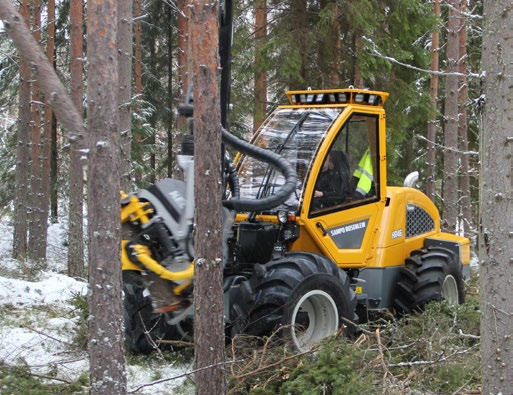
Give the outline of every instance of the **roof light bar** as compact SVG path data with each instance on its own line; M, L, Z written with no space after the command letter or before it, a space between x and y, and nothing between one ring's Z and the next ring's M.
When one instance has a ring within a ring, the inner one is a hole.
M336 89L334 90L317 90L291 91L287 92L290 104L295 105L322 105L345 104L357 104L375 106L383 106L388 96L388 93L384 92L359 89Z

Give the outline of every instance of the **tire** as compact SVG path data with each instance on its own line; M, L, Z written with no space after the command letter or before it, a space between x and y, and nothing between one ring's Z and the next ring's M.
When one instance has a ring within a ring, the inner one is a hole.
M123 271L124 310L125 332L125 341L128 351L134 354L147 354L153 351L157 348L162 349L170 348L169 345L158 344L158 340L175 340L181 337L175 327L167 323L165 315L160 313L154 313L150 297L144 295L144 285L140 273L136 271Z
M330 260L323 256L311 253L289 253L282 258L261 266L256 275L250 279L254 293L254 301L248 313L244 333L257 336L268 335L279 329L279 334L297 351L306 351L316 343L336 332L345 323L347 333L354 331L354 324L358 319L356 312L356 295L350 286L350 280L344 271L340 269ZM353 323L348 324L347 320Z
M452 252L443 248L435 247L420 250L416 250L406 259L404 267L400 271L400 276L397 285L397 293L394 301L395 307L400 314L408 314L416 311L421 313L424 309L426 304L432 301L438 301L445 300L451 305L462 304L465 300L465 285L463 280L462 267L460 263L456 261Z

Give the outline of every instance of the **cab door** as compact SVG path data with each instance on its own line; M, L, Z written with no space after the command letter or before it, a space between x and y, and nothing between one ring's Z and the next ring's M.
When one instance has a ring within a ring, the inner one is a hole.
M374 248L381 218L386 199L384 195L384 179L385 153L380 149L379 132L380 124L384 129L384 120L377 114L353 113L331 141L326 141L327 148L319 150L326 155L319 155L313 168L313 175L315 182L307 187L301 217L305 218L303 225L321 252L342 267L364 267L374 255ZM322 178L322 170L327 159L342 151L346 157L349 170L343 173L349 173L348 190L340 200L333 199L333 204L318 204L316 196L322 196L317 190Z

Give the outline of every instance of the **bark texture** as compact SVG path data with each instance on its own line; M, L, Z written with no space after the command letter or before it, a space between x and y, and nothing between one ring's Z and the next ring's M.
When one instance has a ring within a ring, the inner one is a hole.
M131 130L132 118L132 94L131 90L132 72L132 1L118 1L118 36L117 40L118 44L118 65L119 69L118 76L119 85L118 100L118 113L119 117L118 126L121 139L121 156L122 160L121 165L121 189L128 192L131 188L131 146L132 134Z
M484 1L483 69L486 74L484 89L486 97L481 135L481 148L480 218L481 222L480 245L481 344L482 368L482 394L510 394L513 387L513 339L512 335L513 321L513 234L512 206L513 192L513 102L513 8L509 0Z
M13 241L13 253L12 255L14 259L21 259L25 257L27 253L28 243L28 228L27 224L28 220L28 194L30 167L29 168L30 120L30 82L31 77L30 68L28 62L22 57L20 60L20 82L18 98L19 102L18 109L18 122L15 185L16 185L15 194L14 228ZM20 3L20 17L29 24L30 14L28 0L25 0ZM27 27L28 36L30 34ZM1 12L3 5L0 9L0 14Z
M221 130L220 97L218 75L219 64L218 49L218 4L202 0L191 2L191 16L189 27L192 62L194 94L195 191L196 200L195 275L194 302L196 307L194 323L196 368L200 369L196 375L196 394L226 394L226 380L224 344L222 244L221 198L222 194L221 169Z
M458 100L459 96L458 89L458 83L459 79L457 75L458 70L459 48L459 24L458 20L459 16L457 12L459 0L451 0L449 9L447 47L446 61L448 74L445 78L445 91L446 95L445 100L444 121L444 147L443 158L444 162L443 201L443 229L451 233L455 233L457 224L458 214L458 139L459 109Z
M69 230L68 253L68 275L75 277L81 277L85 275L84 252L84 243L83 210L84 199L83 160L81 160L82 154L79 149L72 147L70 151L70 160L69 183L70 190L69 205ZM83 39L83 5L82 0L70 0L70 29L71 85L71 96L74 106L81 115L83 111Z
M439 38L440 34L438 28L432 32L431 54L431 71L433 72L430 77L430 93L431 105L430 118L427 129L427 166L426 189L427 196L434 202L436 195L436 186L435 182L436 166L436 148L435 144L436 140L437 130L439 126L438 117L438 89L439 79L438 75L439 67ZM440 0L435 0L433 7L434 17L440 18Z
M90 296L89 303L89 351L91 394L126 394L126 385L121 277L120 248L119 193L120 181L120 141L117 126L118 63L117 30L117 0L92 0L87 3L87 21L88 41L87 45L88 75L87 95L88 99L88 120L90 160L88 165L89 271Z
M267 74L265 65L265 61L263 53L263 48L267 39L267 0L257 0L255 7L255 86L254 99L253 122L253 129L254 133L258 129L265 119L267 111Z

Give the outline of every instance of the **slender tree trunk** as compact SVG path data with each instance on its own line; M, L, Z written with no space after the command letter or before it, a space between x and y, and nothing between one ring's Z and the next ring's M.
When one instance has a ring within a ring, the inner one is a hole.
M52 154L52 131L54 118L49 99L45 95L45 108L44 127L42 147L42 154L41 193L43 201L42 206L42 217L45 221L42 223L45 235L47 232L48 221L51 201L51 180L50 176L51 172ZM47 0L47 18L48 22L46 32L47 32L46 55L49 63L55 67L54 59L55 49L55 0Z
M21 259L25 257L27 253L28 243L28 229L27 225L28 213L28 185L30 170L29 164L30 156L30 84L31 74L28 62L23 57L20 61L19 113L17 145L17 152L15 180L15 200L14 223L13 246L13 258L17 259ZM21 23L29 24L30 17L29 0L23 0L20 4Z
M50 172L50 201L51 219L52 223L57 223L59 218L58 211L58 154L57 139L58 141L57 130L57 121L53 110L52 108L51 145L51 152L50 159L51 157ZM54 68L56 63L54 60Z
M295 46L301 54L305 54L307 51L306 35L304 33L308 28L307 0L292 0L291 5L291 12L293 16L293 29L295 33ZM307 84L306 77L306 64L307 60L303 57L301 57L301 63L299 67L299 78L290 82L290 89L304 89L305 84Z
M47 225L46 227L47 218L43 218L43 213L46 212L43 207L45 203L42 193L42 98L38 82L34 78L31 85L31 157L30 197L29 226L29 252L32 258L38 260L44 260L46 257L47 233L46 235ZM32 17L32 29L34 37L39 45L41 44L41 0L33 0L31 9Z
M187 54L190 53L188 46L189 46L189 41L188 24L190 17L190 9L186 5L186 0L177 0L177 7L180 11L177 15L177 26L178 30L177 45L178 85L179 83L179 103L185 103L186 97L190 83L189 76L190 73ZM177 126L179 130L186 130L186 122L185 117L179 117L177 121L178 125Z
M135 19L134 34L135 38L134 61L134 71L135 93L138 101L142 100L143 91L142 80L142 17L141 0L135 0L134 9ZM135 125L135 130L133 136L133 140L138 148L142 145L142 138L138 130L140 126L140 122L137 121ZM136 182L140 182L143 176L140 171L135 171L134 178ZM131 160L142 160L140 157L140 152L134 153L131 152ZM136 102L134 110L136 113L139 109L139 106Z
M125 356L124 351L120 248L119 196L120 180L120 138L117 128L118 98L117 4L116 0L89 0L87 4L87 27L88 35L87 48L88 70L88 83L87 87L89 144L88 183L89 286L89 351L91 394L126 394Z
M471 192L469 168L468 143L467 116L468 86L466 75L467 42L466 21L466 16L468 12L466 1L460 1L459 20L459 71L461 75L459 83L459 115L459 145L461 169L460 174L460 191L461 195L460 200L464 235L470 238L473 227L471 199Z
M364 85L361 67L359 60L359 53L361 52L363 44L362 33L358 28L354 33L354 48L355 54L353 67L354 69L353 84L355 88L363 88L363 83Z
M263 50L265 44L267 39L267 0L257 0L255 7L255 84L253 118L253 132L258 129L265 119L267 111L267 74Z
M124 0L118 2L118 35L119 71L118 75L119 81L118 104L118 113L119 117L118 126L121 138L121 152L122 156L121 167L121 189L128 192L131 188L131 146L132 134L131 130L132 102L131 86L132 76L132 0Z
M174 106L173 99L173 43L174 39L173 30L175 27L175 23L169 23L167 26L167 32L168 68L167 72L168 76L167 87L167 95L168 109L166 119L167 145L167 177L173 177L173 171L174 159L173 146L174 141L173 137L174 127L175 127L174 122L173 111L171 110ZM174 22L173 14L173 10L171 7L167 7L167 12L168 20Z
M513 135L511 126L513 110L513 42L511 34L513 30L513 10L510 0L489 1L484 1L483 45L482 64L486 77L484 84L484 93L486 97L481 134L480 159L481 166L480 187L480 266L481 326L482 394L511 394L513 386L513 338L512 334L513 322L512 304L513 298L513 225L512 219L513 207Z
M459 96L458 89L458 83L459 79L457 75L458 70L459 48L458 20L459 16L457 12L459 0L450 0L448 23L447 54L446 62L448 75L446 76L445 87L446 92L444 118L445 118L444 131L444 153L443 151L444 165L443 202L443 228L450 233L454 233L457 227L458 211L458 137L459 109L458 100Z
M70 161L69 184L70 188L69 209L69 229L68 252L68 275L75 277L82 277L85 275L84 252L84 238L83 215L84 193L83 168L83 160L81 160L82 153L77 149L72 148L70 151ZM83 111L83 41L83 4L82 0L71 0L70 5L70 37L71 79L71 96L74 106L81 115Z
M218 10L217 3L212 3L205 0L196 0L191 3L191 17L189 25L191 48L194 94L195 189L196 203L195 220L196 224L195 243L195 285L194 292L195 314L194 323L196 368L209 367L196 373L196 394L215 395L225 394L227 390L224 345L223 292L223 271L221 203L222 190L221 173L221 133L220 92L217 75L219 66L218 49Z
M438 76L439 66L439 31L438 27L432 32L431 59L431 71L433 72L430 77L430 92L431 106L430 117L427 128L427 166L426 189L427 196L434 202L436 197L436 145L435 145L437 133L439 127L438 114L438 88L439 80ZM434 0L434 15L438 20L440 17L440 0Z

